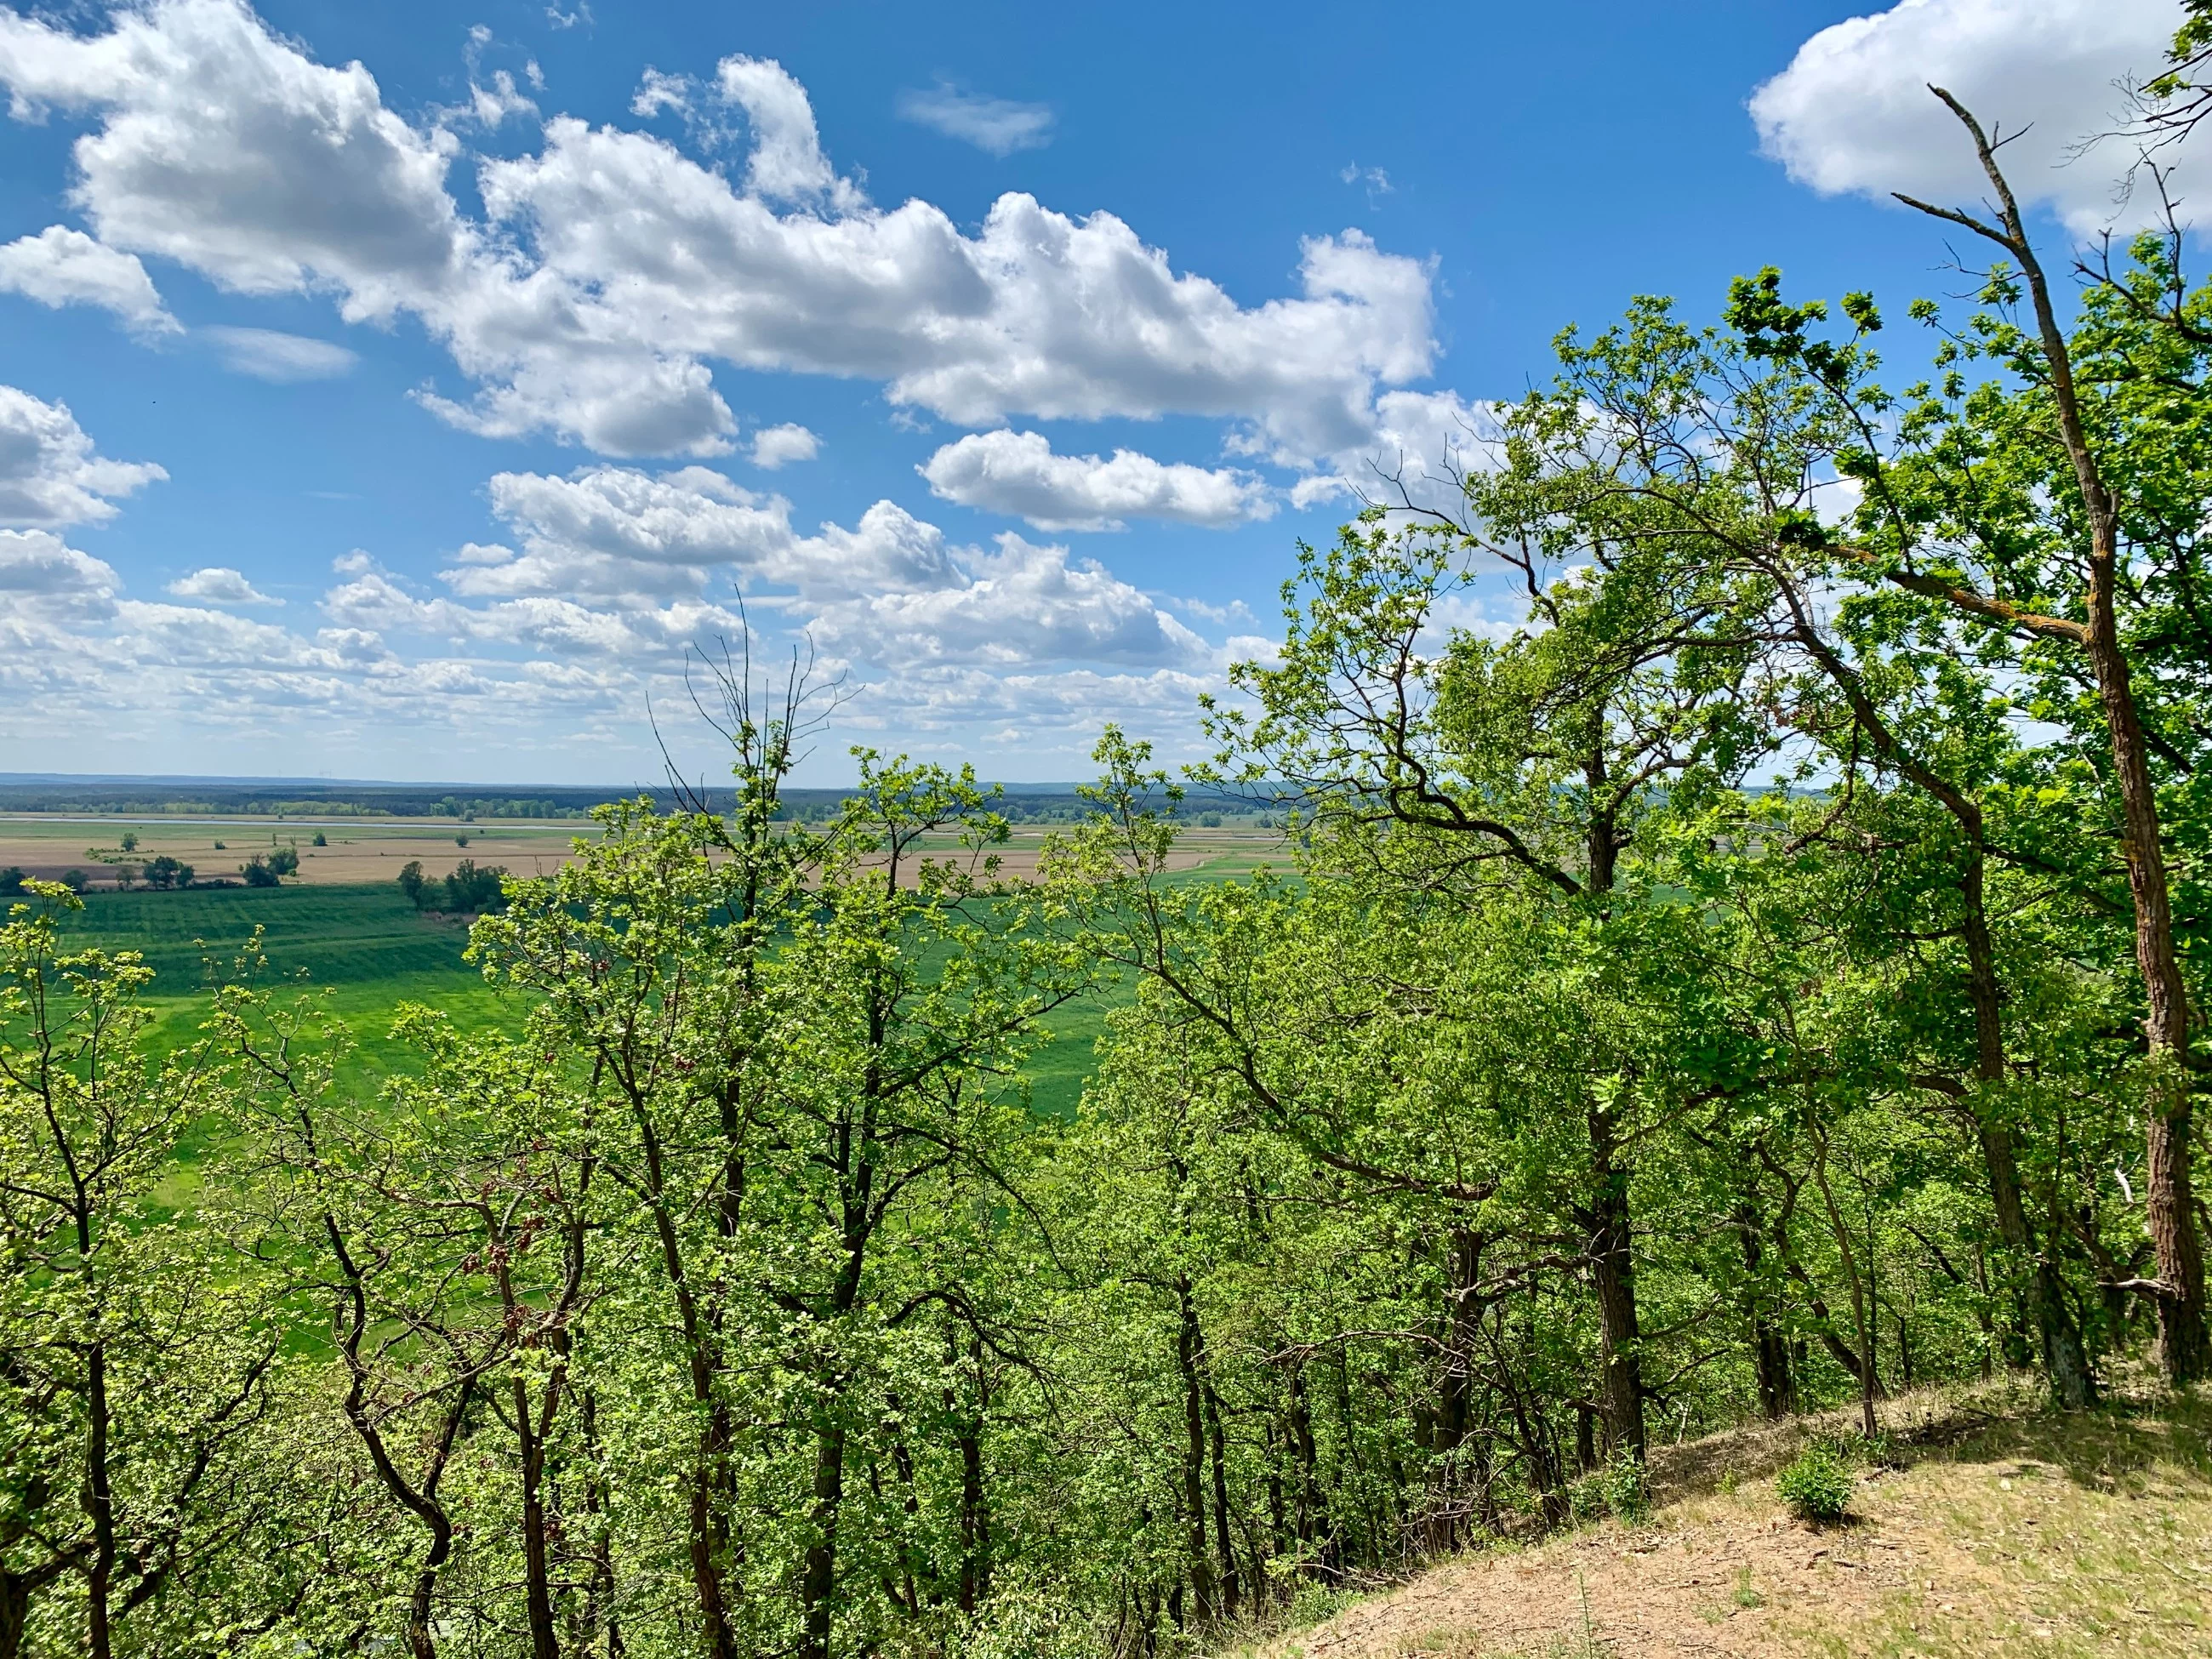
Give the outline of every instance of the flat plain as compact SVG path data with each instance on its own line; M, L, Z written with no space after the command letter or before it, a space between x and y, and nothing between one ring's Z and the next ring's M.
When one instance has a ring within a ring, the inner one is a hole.
M240 972L241 953L260 929L264 984L319 994L356 1045L346 1068L359 1085L416 1069L415 1055L390 1036L395 1013L406 1002L437 1007L461 1029L518 1028L529 1008L523 994L489 984L465 957L468 921L416 910L397 887L399 867L415 859L435 878L465 857L525 875L551 873L596 827L574 819L456 826L453 819L375 821L73 819L33 816L0 821L0 862L50 879L70 867L106 873L81 855L88 846L113 847L126 829L137 834L137 860L167 853L192 865L199 878L230 873L253 852L297 843L301 875L274 889L231 885L162 891L94 885L70 927L67 947L138 951L155 974L146 1000L164 1045L188 1042L204 1018L211 986ZM1094 1047L1111 1008L1127 999L1127 988L1115 987L1057 1011L1048 1022L1049 1036L1024 1069L1034 1110L1073 1116L1094 1064ZM1249 830L1194 828L1174 860L1177 881L1231 878L1285 860L1278 836ZM1024 825L1006 853L1001 869L1014 878L1034 873L1046 830ZM935 837L922 854L943 857L955 844ZM330 845L311 846L319 828Z
M28 813L0 816L0 868L15 866L33 877L55 880L71 869L82 871L97 887L113 884L113 868L94 855L114 852L125 832L137 837L133 862L166 854L191 866L199 881L235 879L247 860L289 845L300 854L299 883L316 886L393 882L406 862L419 861L428 877L440 879L464 859L523 876L548 875L574 856L575 842L597 836L597 825L584 819L503 819L470 823L445 818L264 818L79 817ZM1170 864L1177 872L1212 871L1225 874L1249 868L1280 846L1273 832L1252 830L1192 828ZM1034 875L1048 828L1023 824L1000 852L1002 872L1018 880ZM941 857L957 845L952 837L938 836L926 842L923 851ZM313 845L319 832L327 845Z

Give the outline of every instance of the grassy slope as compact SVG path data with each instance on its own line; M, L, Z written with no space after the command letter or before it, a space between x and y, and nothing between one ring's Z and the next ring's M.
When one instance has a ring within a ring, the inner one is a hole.
M1775 1498L1771 1475L1808 1431L1804 1424L1742 1431L1657 1454L1654 1463L1667 1504L1638 1528L1606 1522L1529 1547L1494 1548L1456 1559L1265 1647L1267 1659L1638 1659L1657 1655L1984 1656L2207 1655L2212 1640L2212 1402L2184 1399L2125 1401L2072 1418L2039 1410L2027 1392L1997 1389L1951 1401L1922 1394L1883 1408L1899 1455L1891 1466L1863 1473L1846 1523L1820 1531L1789 1518Z

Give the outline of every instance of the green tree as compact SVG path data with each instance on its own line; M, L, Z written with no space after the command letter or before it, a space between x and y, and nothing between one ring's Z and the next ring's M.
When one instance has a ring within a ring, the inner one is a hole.
M81 902L60 884L33 881L0 931L0 1227L7 1265L0 1280L0 1431L6 1453L0 1487L0 1653L79 1651L106 1659L136 1630L149 1650L186 1643L226 1621L219 1604L194 1592L223 1568L251 1512L258 1434L270 1409L270 1374L283 1340L255 1284L205 1233L175 1222L162 1200L185 1135L219 1101L220 1071L205 1041L155 1059L145 1039L152 1018L138 1000L150 974L134 955L65 951L61 927Z

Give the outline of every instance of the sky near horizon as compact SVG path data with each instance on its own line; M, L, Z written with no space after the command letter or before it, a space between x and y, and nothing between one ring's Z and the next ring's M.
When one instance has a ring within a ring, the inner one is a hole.
M1923 83L1938 80L2022 139L2008 153L2054 245L2129 223L2111 145L2089 148L2179 19L2170 0L1913 0L1869 15L1808 0L1419 4L810 5L158 0L0 10L0 770L621 783L659 775L649 707L687 765L714 763L682 688L686 653L751 630L764 656L804 643L849 694L799 781L842 781L856 742L1024 780L1076 778L1108 719L1184 759L1199 751L1194 701L1279 635L1278 590L1302 540L1327 541L1382 466L1432 470L1496 401L1541 381L1560 325L1598 326L1644 292L1709 317L1732 276L1774 263L1800 295L1869 288L1889 304L1964 288L1937 227L1885 203L1889 190L1972 202L1972 159ZM1504 602L1469 623L1510 628Z

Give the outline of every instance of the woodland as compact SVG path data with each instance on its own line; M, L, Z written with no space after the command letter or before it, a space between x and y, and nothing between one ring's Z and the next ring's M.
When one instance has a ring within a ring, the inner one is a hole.
M1216 757L1186 781L1291 813L1276 873L1188 881L1170 868L1184 799L1143 741L1109 728L1083 820L1057 834L1035 878L1001 878L1006 823L973 775L857 751L862 781L834 816L803 822L781 794L836 690L736 659L719 681L730 784L602 806L576 860L473 923L471 959L530 1012L489 1032L413 1007L399 1021L415 1063L366 1082L318 997L239 961L181 1045L150 1040L142 963L71 943L72 892L30 881L0 939L0 1655L1047 1656L1183 1654L1478 1543L1639 1511L1649 1449L1740 1421L1850 1407L1927 1383L2027 1371L2061 1410L2091 1412L2122 1376L2186 1389L2209 1369L2194 1100L2212 955L2212 289L2189 285L2179 227L2048 270L1981 126L1955 110L1990 180L1985 210L1927 209L1990 260L1958 306L1802 300L1771 270L1738 281L1709 326L1650 298L1601 331L1560 335L1556 381L1498 413L1443 511L1409 488L1297 557L1279 651L1204 711ZM1058 1012L1112 987L1120 1000L1077 1113L1032 1110L1022 1068ZM2158 108L2191 119L2205 40L2184 33ZM1889 387L1877 347L1910 328L1926 378ZM1455 626L1504 582L1522 618L1510 631Z

